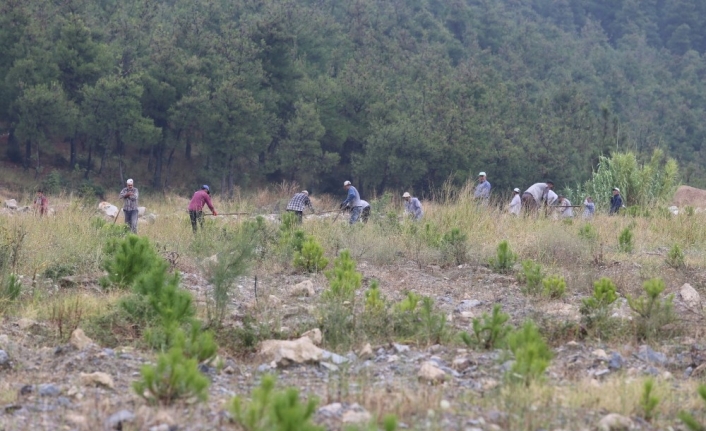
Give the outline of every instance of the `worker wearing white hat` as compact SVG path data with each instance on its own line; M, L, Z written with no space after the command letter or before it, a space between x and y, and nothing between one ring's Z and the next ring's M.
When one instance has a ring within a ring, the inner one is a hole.
M487 181L485 172L480 172L478 176L478 184L475 189L474 198L479 199L486 204L487 204L490 195L491 189L491 184Z
M618 214L620 209L623 207L623 203L619 188L615 186L612 190L613 195L610 200L610 208L609 215Z
M512 214L516 215L520 215L521 210L521 206L520 189L518 188L514 188L513 191L513 196L511 201L509 205L509 213Z
M138 190L134 185L133 179L128 179L126 182L126 187L122 189L119 195L119 198L124 200L123 210L125 217L125 222L129 227L132 233L137 234L138 208L138 198L139 194Z
M420 202L418 198L412 196L406 191L403 195L405 202L405 214L410 215L416 221L420 220L423 216L423 210Z
M356 223L360 217L363 209L360 195L356 188L352 185L350 181L344 181L344 187L347 192L347 198L339 205L342 210L347 207L351 207L351 214L349 224L352 225Z

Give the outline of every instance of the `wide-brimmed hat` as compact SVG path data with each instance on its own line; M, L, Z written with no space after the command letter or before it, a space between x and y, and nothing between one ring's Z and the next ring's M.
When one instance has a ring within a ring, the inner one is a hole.
M403 198L406 198L411 197L410 193L406 192L403 194Z

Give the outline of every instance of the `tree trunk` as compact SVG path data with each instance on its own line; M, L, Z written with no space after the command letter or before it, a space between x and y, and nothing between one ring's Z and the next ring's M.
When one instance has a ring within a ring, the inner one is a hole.
M192 154L191 134L192 133L187 133L186 135L186 139L185 156L187 160L191 160Z
M165 138L162 137L159 144L156 145L155 152L155 164L154 173L153 177L152 184L155 189L160 187L162 172L163 162L164 142Z
M72 171L73 170L76 164L76 139L75 135L70 138L69 143L70 141L70 156L69 167Z
M102 151L99 169L97 173L99 174L97 175L101 175L105 164L105 161L107 153L107 149L103 147Z
M84 179L88 180L88 179L92 164L92 144L89 144L88 148L88 152L87 163L85 172L84 177Z
M31 155L32 147L31 142L30 140L26 140L25 145L25 158L23 166L25 170L28 170L30 166L31 162Z
M163 189L165 190L167 189L169 185L170 171L173 160L173 157L176 149L176 145L175 145L170 152L167 162L165 170L165 176Z

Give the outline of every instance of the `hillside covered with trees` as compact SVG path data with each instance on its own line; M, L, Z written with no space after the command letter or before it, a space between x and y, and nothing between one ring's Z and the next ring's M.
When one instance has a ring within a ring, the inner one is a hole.
M647 161L656 147L680 161L684 183L705 187L706 140L706 3L699 0L225 0L4 0L0 6L0 128L4 161L36 171L39 179L51 170L113 185L141 173L141 183L155 190L185 186L185 180L211 182L223 193L272 181L294 180L314 191L335 191L345 178L354 180L366 193L407 187L420 194L450 178L460 182L484 169L496 188L522 187L549 177L562 186L587 181L600 156L616 151L632 151Z

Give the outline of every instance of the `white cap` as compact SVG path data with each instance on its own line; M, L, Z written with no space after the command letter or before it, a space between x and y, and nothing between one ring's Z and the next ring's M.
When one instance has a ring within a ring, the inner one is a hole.
M617 191L620 192L620 189L618 187L614 187L613 190L613 191Z
M133 179L128 179L126 183L126 184L131 185L133 184Z
M344 184L344 186L351 185L351 182L349 181L345 181Z
M403 198L411 197L410 193L406 192L403 194Z
M300 192L306 195L308 195L309 194L307 190L302 190L304 191Z
M520 193L520 189L518 188L514 188L513 191L519 193Z
M484 172L480 172L478 176L486 176L486 173Z

